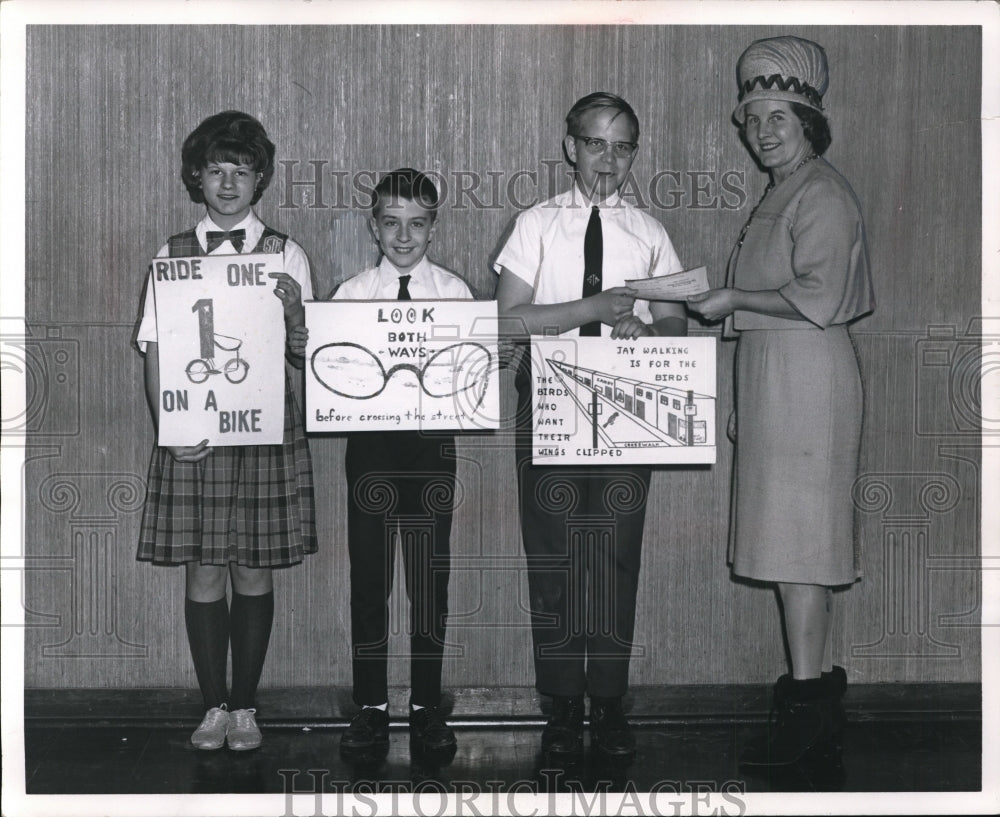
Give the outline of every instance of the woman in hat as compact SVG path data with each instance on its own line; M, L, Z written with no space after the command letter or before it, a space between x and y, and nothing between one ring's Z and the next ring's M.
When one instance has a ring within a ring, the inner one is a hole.
M738 238L729 262L726 287L689 298L689 307L711 321L725 318L726 336L739 336L736 359L736 449L730 558L735 575L777 584L792 671L775 685L776 719L765 740L749 747L742 760L745 765L782 765L796 762L812 749L838 740L843 723L842 695L847 682L844 670L831 662L832 587L851 584L861 576L854 538L851 487L857 472L863 401L858 361L846 325L875 308L859 201L845 179L821 157L832 140L821 102L828 84L826 54L815 42L784 35L752 43L738 62L739 102L733 114L745 142L771 179Z

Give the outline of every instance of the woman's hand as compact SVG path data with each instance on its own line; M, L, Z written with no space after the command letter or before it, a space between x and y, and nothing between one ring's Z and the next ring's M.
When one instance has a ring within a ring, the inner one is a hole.
M290 352L297 357L304 357L309 334L307 329L303 324L292 328L288 334L287 344Z
M637 293L634 289L624 286L611 288L591 297L595 312L595 319L610 326L615 326L619 320L631 315Z
M728 288L713 289L706 292L688 297L687 302L689 309L710 321L717 321L727 316L739 307L737 295L737 290Z
M285 272L280 273L269 273L269 277L277 279L277 283L274 292L282 303L286 320L293 319L299 319L304 313L301 301L301 289L297 281Z
M203 439L197 446L169 446L167 449L173 458L179 462L189 462L193 463L202 461L212 452L208 445L208 439Z
M650 326L634 315L628 314L617 321L614 326L611 333L611 338L618 339L628 339L633 340L639 337L650 336L654 334Z

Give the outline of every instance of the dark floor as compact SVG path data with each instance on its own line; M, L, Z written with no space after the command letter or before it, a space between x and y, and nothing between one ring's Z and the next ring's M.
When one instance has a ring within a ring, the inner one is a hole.
M27 794L106 794L259 793L314 792L317 782L329 798L337 792L438 791L504 791L517 784L524 792L662 791L777 792L800 791L979 791L981 783L981 714L978 685L899 686L852 690L847 701L850 722L845 735L842 758L817 757L776 774L751 774L739 768L738 753L745 740L760 732L766 716L766 688L692 687L634 693L631 704L639 749L628 767L611 767L590 752L576 764L545 762L537 752L542 715L486 719L462 714L482 707L491 693L451 701L459 745L454 757L444 762L411 754L405 721L394 722L387 758L345 762L337 749L345 718L305 718L302 713L334 695L309 691L274 693L258 713L265 737L261 749L245 753L196 751L188 739L201 714L189 692L120 692L117 706L103 690L95 699L67 700L68 693L29 691L26 695L25 750ZM519 702L493 697L496 712Z

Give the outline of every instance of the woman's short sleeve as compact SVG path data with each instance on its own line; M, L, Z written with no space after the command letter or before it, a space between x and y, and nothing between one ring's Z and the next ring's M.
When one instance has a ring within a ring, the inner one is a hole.
M872 310L874 305L863 221L853 193L834 178L822 176L812 181L802 193L791 228L793 246L792 257L793 279L779 289L780 294L804 317L821 328L849 321Z

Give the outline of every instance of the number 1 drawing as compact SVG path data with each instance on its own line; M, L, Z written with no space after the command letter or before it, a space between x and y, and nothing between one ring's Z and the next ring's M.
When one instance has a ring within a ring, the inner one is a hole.
M193 383L203 383L209 376L222 373L230 383L239 384L247 377L250 363L240 358L239 352L243 340L214 332L214 312L212 299L199 299L192 307L192 312L198 312L200 351L201 357L193 360L186 366L186 374ZM235 356L224 363L222 369L218 369L214 359L214 352L216 347L226 352L235 352ZM226 346L218 339L223 339L234 342L232 346Z

